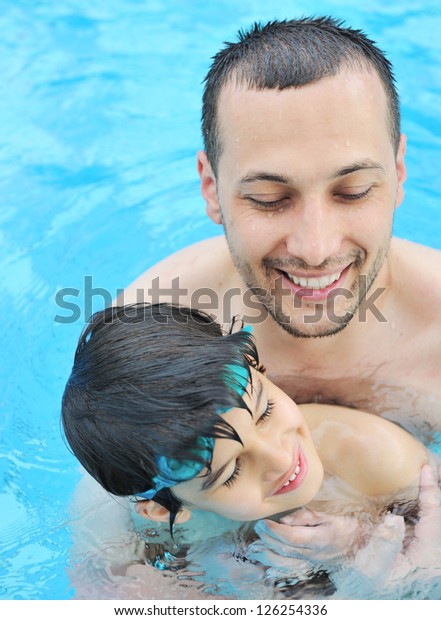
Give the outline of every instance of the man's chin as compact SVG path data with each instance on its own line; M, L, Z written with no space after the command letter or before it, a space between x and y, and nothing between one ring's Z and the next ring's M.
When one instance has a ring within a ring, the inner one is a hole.
M321 338L333 336L339 333L347 327L354 315L349 313L337 321L323 320L315 323L311 322L307 323L308 316L297 319L285 316L283 318L270 312L273 319L282 329L293 337L302 338Z

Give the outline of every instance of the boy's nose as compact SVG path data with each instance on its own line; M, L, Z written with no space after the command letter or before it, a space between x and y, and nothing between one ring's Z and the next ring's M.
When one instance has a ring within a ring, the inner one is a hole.
M293 450L286 446L282 447L275 442L269 445L268 443L264 446L260 455L260 460L263 472L263 479L268 482L273 482L275 481L289 471L293 464L294 457Z

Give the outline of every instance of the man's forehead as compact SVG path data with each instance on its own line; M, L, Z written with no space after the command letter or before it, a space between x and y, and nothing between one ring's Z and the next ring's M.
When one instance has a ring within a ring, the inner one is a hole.
M269 132L275 137L279 135L283 136L288 128L291 133L298 129L307 128L309 123L314 131L318 119L326 117L329 123L323 129L342 134L342 128L347 129L350 121L357 132L369 120L375 126L378 122L379 132L390 134L390 120L386 94L382 81L374 69L362 68L342 70L337 74L300 87L291 87L284 89L258 89L247 87L246 83L230 80L221 90L218 108L218 138L220 145L220 155L228 143L228 149L240 147L243 139L247 144L262 137L266 140Z
M276 102L279 95L281 100L285 94L291 95L308 93L312 90L322 89L322 88L333 84L337 90L342 83L350 84L351 89L356 85L360 88L370 88L380 89L385 95L384 88L382 81L376 70L366 62L355 67L349 67L345 66L339 71L333 75L323 77L301 86L294 86L281 89L277 88L260 88L251 85L245 80L240 79L233 75L220 90L219 97L219 104L218 108L221 112L227 106L233 105L242 100L247 102L252 100L264 102L266 100L271 100Z

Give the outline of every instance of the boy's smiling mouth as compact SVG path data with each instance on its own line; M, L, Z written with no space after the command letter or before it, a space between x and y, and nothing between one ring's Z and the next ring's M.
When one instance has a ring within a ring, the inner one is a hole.
M293 491L301 485L307 473L307 464L303 453L299 451L298 456L290 470L284 477L280 484L279 482L273 495L281 494Z

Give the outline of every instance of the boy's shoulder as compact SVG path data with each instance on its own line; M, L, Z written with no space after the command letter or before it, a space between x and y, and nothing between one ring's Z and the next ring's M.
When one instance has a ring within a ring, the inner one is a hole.
M310 428L316 446L326 471L341 478L363 493L373 496L392 493L398 489L406 487L417 480L422 466L427 459L426 449L410 434L397 425L379 416L354 409L332 405L309 404L300 406Z

